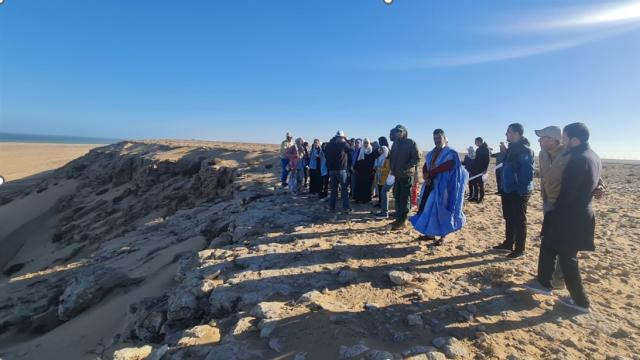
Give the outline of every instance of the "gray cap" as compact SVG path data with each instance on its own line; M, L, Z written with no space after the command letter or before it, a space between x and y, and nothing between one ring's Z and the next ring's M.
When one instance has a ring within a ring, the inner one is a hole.
M344 131L340 130L339 129L336 133L336 136L340 137L344 137L345 135Z
M539 137L549 137L558 141L561 141L562 137L562 132L559 126L549 126L539 130L535 130L535 134Z

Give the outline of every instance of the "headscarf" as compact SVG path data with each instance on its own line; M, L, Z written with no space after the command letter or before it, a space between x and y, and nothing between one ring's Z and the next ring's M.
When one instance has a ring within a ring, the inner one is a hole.
M386 146L381 146L380 149L382 150L382 154L377 158L376 159L375 163L375 167L380 168L384 165L384 161L385 161L389 154L389 148Z
M471 159L475 159L475 150L473 146L469 146L467 150L468 150L468 157Z
M364 160L366 154L367 155L368 155L372 153L373 149L370 143L368 138L364 138L362 142L363 143L362 147L362 151L359 152L357 161L358 160ZM365 144L366 142L366 146Z

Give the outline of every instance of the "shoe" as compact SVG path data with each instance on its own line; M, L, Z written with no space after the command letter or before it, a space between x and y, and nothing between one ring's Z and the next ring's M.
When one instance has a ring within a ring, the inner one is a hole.
M391 229L392 231L396 231L405 230L407 226L406 223L406 221L400 222L395 221L395 222L392 223Z
M552 296L552 289L546 287L536 280L534 280L522 286L524 288L534 293L548 296Z
M508 251L510 252L513 251L513 247L504 243L500 243L502 244L492 247L493 250Z
M436 240L435 236L425 235L423 235L419 237L418 240L423 241L431 241Z
M524 252L518 251L512 251L511 253L507 255L507 258L514 259L518 259L524 257Z
M353 211L352 208L345 208L347 209L343 209L343 213L347 214L352 212Z
M586 314L591 312L590 308L578 305L574 302L574 300L569 297L561 297L557 299L557 302L561 304L570 308Z
M376 219L388 219L388 213L384 212L380 212L380 213L375 214Z

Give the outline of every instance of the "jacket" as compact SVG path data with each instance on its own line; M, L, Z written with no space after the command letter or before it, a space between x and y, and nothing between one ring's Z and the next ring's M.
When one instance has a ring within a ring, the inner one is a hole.
M328 171L332 171L347 170L350 168L349 159L349 155L353 150L349 143L342 137L336 136L330 140L329 144L327 144L325 151L326 162Z
M490 161L490 154L487 143L483 143L477 148L475 156L475 160L473 163L473 170L472 175L474 175L487 172Z
M539 158L539 171L541 182L541 196L546 209L553 207L559 196L563 174L570 157L566 152L564 146L559 146L554 152L540 151Z
M529 146L529 142L526 138L522 137L520 141L514 143L510 143L506 153L503 164L502 179L502 193L506 194L515 193L522 195L530 193L533 189L533 173L534 155Z
M405 178L415 175L417 165L419 161L419 151L417 145L414 140L407 138L408 134L405 130L396 135L399 137L393 142L389 157L391 169L391 174L393 174L395 178Z
M550 226L543 238L543 244L550 246L559 251L571 252L576 251L595 251L594 237L595 229L595 217L592 205L592 194L598 185L602 169L600 158L590 148L588 144L582 144L567 150L568 162L562 177L561 189L554 208L548 215Z

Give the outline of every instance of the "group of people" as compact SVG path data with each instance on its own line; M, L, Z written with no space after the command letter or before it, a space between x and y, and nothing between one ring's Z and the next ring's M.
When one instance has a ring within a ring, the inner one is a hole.
M432 240L434 245L441 245L449 234L461 229L467 222L464 214L465 190L469 188L468 202L482 203L485 196L485 184L491 156L496 158L496 176L505 222L505 239L492 249L508 251L508 259L523 258L526 248L528 203L533 190L534 156L521 124L513 123L508 126L506 133L507 144L501 143L499 153L493 154L485 141L479 137L475 139L476 148L470 147L463 162L455 150L449 147L446 133L441 128L433 131L433 148L428 152L420 170L420 155L416 142L409 138L406 127L399 125L390 130L389 139L381 137L373 143L366 139L349 139L339 130L329 142L323 143L316 139L310 148L300 137L294 142L290 133L281 146L282 169L281 184L296 194L308 185L309 192L322 198L329 197L329 210L335 211L339 194L344 212L351 212L350 201L365 204L378 196L380 210L375 216L384 220L389 217L388 194L392 190L395 203L395 219L390 225L393 231L405 230L409 223L426 240ZM595 218L591 204L592 198L603 195L600 158L589 148L589 130L583 123L573 123L562 129L556 126L550 126L535 132L540 141L539 168L544 216L542 230L537 279L524 287L537 293L548 294L564 280L572 299L560 299L561 303L583 312L588 312L590 304L582 286L577 257L578 251L594 251ZM421 188L417 192L417 175L421 172L423 182ZM417 209L416 213L409 217L413 202Z

